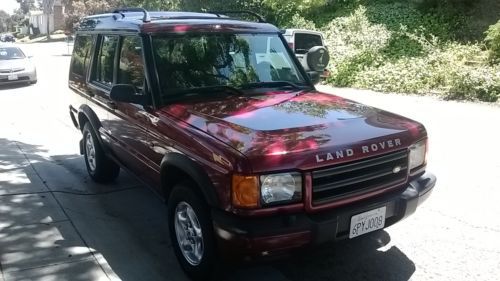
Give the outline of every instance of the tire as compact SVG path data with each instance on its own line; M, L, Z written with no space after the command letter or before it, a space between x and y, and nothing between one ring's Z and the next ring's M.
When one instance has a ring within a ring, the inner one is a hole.
M310 70L314 71L321 72L326 68L328 64L330 59L328 51L325 47L321 46L315 46L310 49L306 54L304 58L308 65Z
M97 138L96 134L93 129L89 122L86 122L82 131L83 135L83 148L85 163L87 168L87 172L94 181L100 183L107 183L111 182L117 178L120 171L120 167L114 162L106 156Z
M181 266L187 275L194 280L208 280L212 277L215 270L215 262L217 259L214 234L212 223L210 216L210 209L203 199L194 190L190 182L185 182L175 186L168 200L167 206L169 231L174 251ZM191 244L189 248L184 251L181 248L181 242L185 236L187 244ZM186 233L186 229L181 226L186 226L191 234ZM198 255L194 254L197 250L202 253ZM190 213L189 208L193 211L189 217L188 213ZM192 238L194 242L187 241ZM194 248L191 243L195 244ZM179 219L184 218L185 220Z

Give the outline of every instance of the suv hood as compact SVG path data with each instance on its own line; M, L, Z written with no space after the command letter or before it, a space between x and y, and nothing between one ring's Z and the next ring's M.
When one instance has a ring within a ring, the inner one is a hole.
M299 168L305 170L354 160L398 150L405 149L416 141L427 136L424 127L419 123L397 115L336 96L315 91L286 92L278 91L256 96L232 96L210 101L189 101L166 106L160 111L172 115L218 139L242 153L250 160L254 172L276 170L282 170Z

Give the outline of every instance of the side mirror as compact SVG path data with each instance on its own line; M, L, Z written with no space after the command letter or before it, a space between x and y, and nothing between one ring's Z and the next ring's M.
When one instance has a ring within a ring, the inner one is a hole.
M320 81L321 80L320 73L315 71L310 71L312 72L308 72L308 75L310 79L313 84L318 84Z
M138 104L142 104L144 100L144 96L140 94L137 93L137 90L135 86L128 84L116 84L111 88L110 95L111 100L121 102Z

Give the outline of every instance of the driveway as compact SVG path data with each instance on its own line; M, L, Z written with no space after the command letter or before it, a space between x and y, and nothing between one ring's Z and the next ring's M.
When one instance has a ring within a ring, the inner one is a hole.
M164 203L151 191L125 172L111 185L94 184L88 177L83 160L78 151L78 142L81 136L69 120L67 99L68 47L65 43L26 44L27 51L34 55L38 67L39 81L35 86L0 87L0 280L186 280L174 257L167 231ZM429 200L411 217L385 230L350 241L314 248L287 259L270 263L246 265L239 268L229 268L222 273L219 280L468 280L497 280L500 273L500 191L500 110L499 106L442 101L429 97L402 96L320 86L320 89L398 113L423 122L430 135L429 169L438 175L438 184Z

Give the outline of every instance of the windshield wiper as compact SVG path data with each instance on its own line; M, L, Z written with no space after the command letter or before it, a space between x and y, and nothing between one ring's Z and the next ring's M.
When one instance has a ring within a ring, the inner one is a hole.
M298 85L292 82L286 81L272 81L268 82L256 82L244 84L240 87L243 89L260 88L286 88L284 87L290 88L297 89L301 90L305 88L309 88L309 86L305 85Z
M215 86L199 87L187 89L182 90L174 91L170 94L166 95L165 99L168 101L176 100L194 97L206 97L208 98L212 95L204 95L207 93L223 93L233 95L243 95L244 93L240 90L234 87L225 85L219 85Z

